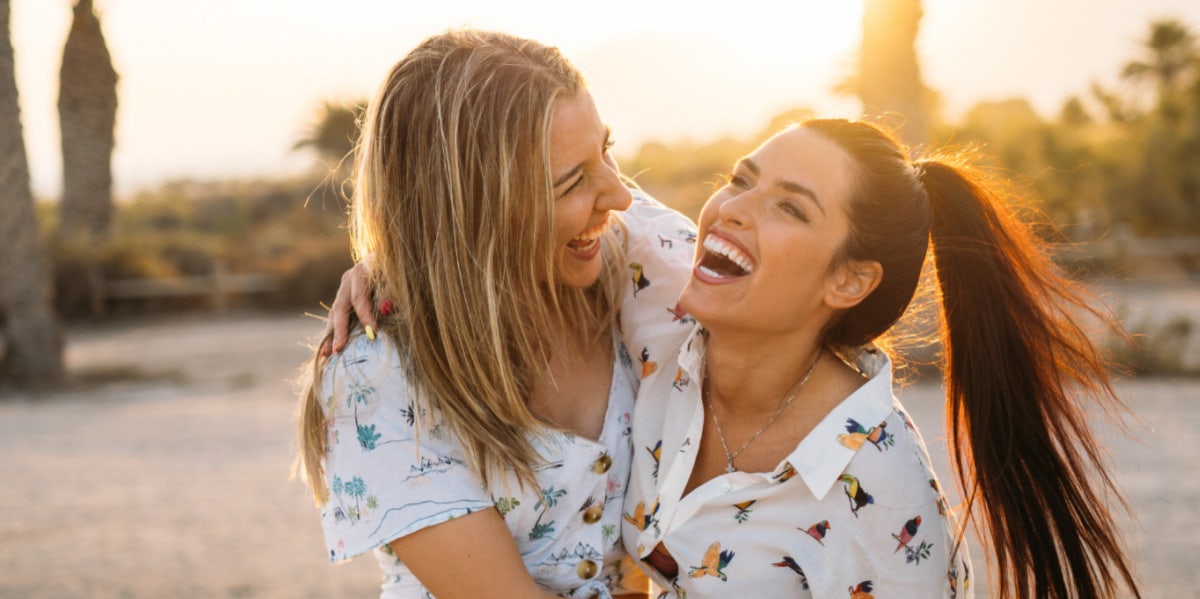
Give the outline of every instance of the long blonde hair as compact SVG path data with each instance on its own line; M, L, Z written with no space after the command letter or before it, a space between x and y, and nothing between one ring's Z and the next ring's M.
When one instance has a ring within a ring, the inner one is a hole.
M540 459L527 436L542 424L526 405L536 379L546 371L555 330L569 331L572 343L581 344L609 333L615 321L619 278L618 241L611 233L605 241L605 271L596 285L584 291L556 284L553 226L554 199L549 159L550 126L556 100L585 92L582 76L555 48L502 33L463 30L430 37L395 65L371 102L356 152L356 176L350 227L355 256L373 256L374 289L395 304L395 312L378 320L380 333L392 338L407 366L418 415L437 414L459 442L470 468L486 488L505 470L513 470L521 484L534 484L533 469ZM327 496L323 465L327 444L326 418L318 396L327 360L314 356L310 379L302 394L298 422L302 468L319 503Z

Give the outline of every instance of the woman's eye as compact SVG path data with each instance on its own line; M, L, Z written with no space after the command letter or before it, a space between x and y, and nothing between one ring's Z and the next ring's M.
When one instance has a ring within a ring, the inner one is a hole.
M728 177L727 180L729 184L739 188L745 189L749 189L749 183L743 176L734 174Z
M561 195L565 196L569 194L576 189L583 183L584 177L581 176L575 180L569 187L565 189Z
M609 138L604 142L603 147L603 151L606 152L610 150L616 144L615 139Z
M787 214L804 222L810 222L806 212L801 208L795 204L790 202L781 202L780 205L781 209Z

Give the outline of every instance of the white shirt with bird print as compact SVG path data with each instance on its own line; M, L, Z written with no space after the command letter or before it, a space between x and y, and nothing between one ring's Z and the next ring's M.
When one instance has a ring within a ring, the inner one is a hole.
M634 458L622 526L623 543L633 558L643 560L662 542L679 566L676 575L668 579L644 560L640 564L665 599L797 597L854 598L971 597L971 570L966 544L956 544L956 524L933 471L922 438L892 391L891 361L874 348L861 351L853 365L869 380L830 412L773 471L725 473L682 495L695 463L705 416L700 393L704 355L703 329L676 305L679 294L690 273L692 255L677 251L680 245L695 246L695 230L678 233L669 229L655 232L634 231L627 256L634 278L638 308L622 312L622 329L631 354L639 360L642 377L633 423Z
M416 414L401 355L386 335L372 341L358 334L326 368L320 389L326 404L329 433L326 467L330 498L320 510L329 559L336 563L373 550L384 573L381 597L385 599L422 599L432 596L387 546L392 540L479 510L497 508L511 531L526 567L540 587L570 597L609 598L613 594L644 590L646 578L631 564L619 541L619 523L630 458L630 423L635 385L629 357L616 359L603 430L597 441L553 429L528 438L546 462L534 468L538 489L522 487L511 473L488 493L467 467L463 450L435 414ZM616 340L618 356L626 352Z

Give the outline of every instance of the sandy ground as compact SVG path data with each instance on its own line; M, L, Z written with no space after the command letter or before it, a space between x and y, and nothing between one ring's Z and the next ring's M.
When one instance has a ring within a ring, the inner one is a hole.
M337 567L327 565L315 509L301 484L287 481L292 447L294 399L287 381L309 354L303 342L322 328L318 321L301 316L241 314L126 323L71 331L67 356L70 371L94 381L138 375L43 396L12 395L0 399L0 597L368 597L377 595L378 575L372 558ZM1200 537L1200 381L1137 380L1120 383L1120 390L1140 419L1131 425L1136 442L1106 431L1119 483L1124 486L1140 522L1120 519L1112 524L1124 531L1137 558L1147 597L1200 596L1200 571L1195 566ZM949 486L938 385L919 384L900 392L931 447L944 483ZM984 561L975 543L976 571L982 573Z
M0 569L0 597L377 597L378 569L370 558L335 567L327 565L316 510L301 483L289 483L294 403L288 379L309 353L301 342L321 329L322 323L302 316L246 316L160 321L72 332L67 353L69 369L96 377L137 368L148 381L110 383L95 389L0 402Z

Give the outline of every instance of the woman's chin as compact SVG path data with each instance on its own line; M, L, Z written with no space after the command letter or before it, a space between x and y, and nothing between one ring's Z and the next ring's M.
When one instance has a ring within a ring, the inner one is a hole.
M566 287L578 289L586 289L595 284L601 274L603 263L599 256L589 260L581 260L573 256L565 256L560 258L556 274L558 283Z
M727 303L721 302L699 287L695 281L690 281L685 287L679 299L679 308L707 328L712 324L727 320L730 316L730 310Z

